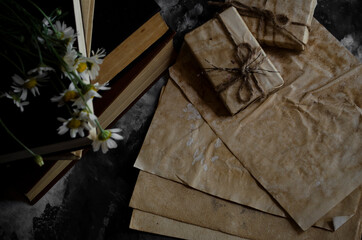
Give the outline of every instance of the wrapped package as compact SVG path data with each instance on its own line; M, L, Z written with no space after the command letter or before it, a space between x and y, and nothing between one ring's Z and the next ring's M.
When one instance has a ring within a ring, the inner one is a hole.
M206 74L210 82L231 114L235 114L246 107L251 103L268 95L269 93L282 86L284 82L281 76L251 33L238 13L235 8L231 7L223 12L216 18L212 19L200 27L185 36L185 41L192 51L202 69L200 72Z
M233 6L238 9L239 14L243 17L244 21L258 41L262 44L270 46L275 46L283 48L299 50L304 50L308 42L311 23L312 23L314 11L317 4L317 0L244 0L226 0L225 3L215 2L210 2L211 4L225 6L223 7Z

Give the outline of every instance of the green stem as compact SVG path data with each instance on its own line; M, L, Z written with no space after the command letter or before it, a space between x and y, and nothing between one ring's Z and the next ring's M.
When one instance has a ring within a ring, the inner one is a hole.
M43 64L43 59L40 47L36 38L35 40L33 39L35 44L38 51L40 64Z
M24 75L25 75L25 71L24 73L23 69L19 68L15 62L14 62L4 54L0 53L1 56L3 57L8 61L17 69Z
M55 34L59 33L58 32L55 28L53 24L52 23L51 19L47 16L41 8L31 1L29 0L30 3L44 16L50 25Z
M11 137L26 150L34 157L35 157L39 156L36 154L31 150L24 144L9 130L6 125L2 120L0 117L0 123L2 126Z
M25 76L26 71L24 66L22 58L21 58L17 52L15 52L15 54L17 57L19 61L22 71L21 71Z
M6 4L5 1L1 1L2 5L4 5L9 11L10 13L11 11L12 15L16 17L22 25L29 29L31 28L29 28L27 23L23 21L23 19L14 11L12 7Z
M77 78L78 82L82 85L83 84L84 86L84 84L80 78L75 73L71 72L72 73L68 73L69 77L73 83L80 96L84 103L88 112L92 114L93 114L93 112L88 105L81 90L78 86L76 82L75 82L73 78L74 77ZM73 77L71 77L72 75Z
M98 120L95 120L95 122L97 126L101 133L103 133L105 131L101 126Z
M26 49L19 46L18 45L8 41L4 39L1 40L3 41L17 49L23 51L25 53L26 53L31 56L38 57L38 54L36 54ZM43 58L47 61L45 62L47 62L55 64L56 64L58 63L52 60Z

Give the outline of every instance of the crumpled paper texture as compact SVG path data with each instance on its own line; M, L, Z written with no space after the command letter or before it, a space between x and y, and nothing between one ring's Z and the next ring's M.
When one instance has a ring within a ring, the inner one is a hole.
M249 173L216 135L194 107L185 97L173 81L169 81L163 92L157 109L134 167L183 184L212 195L257 209L272 214L285 217L284 213L269 195L263 190ZM330 230L335 230L333 223L333 218L341 216L353 216L357 208L361 194L360 190L356 190L314 225Z
M361 198L361 191L362 187L359 187L341 202L319 220L314 226L318 226L322 228L329 229L337 230L339 228L353 217L357 211L358 207L358 204Z
M189 45L201 68L199 74L205 73L215 89L220 85L228 81L239 74L220 70L205 70L212 67L222 68L227 68L231 69L240 68L236 54L238 44L247 43L253 48L260 48L260 55L253 58L254 63L259 62L264 59L257 68L268 71L257 70L261 73L254 73L246 80L250 83L251 91L244 86L241 94L246 100L241 102L238 98L239 90L243 81L237 81L219 93L221 99L231 114L235 114L252 102L268 94L283 85L283 79L273 65L247 27L235 8L231 7L220 14L219 18L214 18L185 36L185 42Z
M268 51L268 55L283 77L285 84L283 88L270 96L263 102L255 102L242 112L231 117L225 114L209 88L205 87L202 79L191 68L193 59L181 58L170 70L171 76L215 132L232 152L237 157L253 176L279 203L297 223L305 231L353 191L361 185L362 181L361 111L362 69L357 60L325 29L314 20L311 29L314 34L310 36L310 47L301 54L290 51L272 50Z
M183 222L226 233L244 238L257 239L263 239L267 240L272 239L288 240L293 239L324 239L329 240L338 239L359 240L361 235L361 206L354 217L335 232L326 231L318 228L313 227L303 233L297 226L287 219L267 214L211 196L187 187L181 184L141 171L138 178L131 200L130 206L135 209Z
M226 0L227 3L235 2L239 2L251 7L268 10L277 15L281 14L287 16L290 22L299 23L303 25L289 24L284 28L298 40L296 41L292 38L273 26L270 22L264 22L257 18L243 15L243 19L250 30L256 38L261 44L283 48L299 50L304 50L308 42L309 36L309 31L307 26L311 26L315 8L317 4L317 0L292 0L294 1L286 0Z
M269 213L281 216L285 216L284 212L275 202L266 191L262 189L250 174L227 148L217 135L211 129L191 103L187 101L180 90L173 81L169 81L163 92L157 109L141 149L134 166L140 169L174 181L179 182L209 194L241 204Z
M150 213L134 209L132 215L130 226L131 229L134 229L139 231L148 232L161 235L173 237L180 239L201 240L249 240L217 231L186 223L174 220Z

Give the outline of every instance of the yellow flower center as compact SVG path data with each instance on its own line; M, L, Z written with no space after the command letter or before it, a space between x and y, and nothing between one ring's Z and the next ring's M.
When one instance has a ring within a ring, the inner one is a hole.
M87 86L82 89L82 93L85 95L86 94L90 91L92 90L92 91L96 92L99 90L97 89L96 88L93 84L88 84Z
M30 80L24 83L23 87L28 89L32 89L33 88L37 85L37 81L36 78L31 78Z
M63 98L64 102L68 102L77 98L78 97L78 93L76 91L72 90L71 91L67 91L64 95Z
M87 69L87 63L82 62L78 64L77 70L80 74L81 73Z
M74 118L72 118L72 120L68 122L67 127L71 129L75 129L80 127L82 123L82 121Z
M98 135L98 139L102 141L104 141L110 138L112 134L109 130L105 130L103 131Z
M92 85L91 87L91 91L92 90L96 92L98 91L94 85Z

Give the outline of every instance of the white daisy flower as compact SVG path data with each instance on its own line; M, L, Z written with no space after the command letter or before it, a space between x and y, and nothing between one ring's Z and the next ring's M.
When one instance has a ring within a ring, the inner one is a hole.
M77 67L77 71L82 79L83 79L88 82L94 80L95 80L98 75L100 68L99 64L102 64L103 60L102 58L106 55L104 49L98 49L96 53L92 52L93 56L89 58L83 57L82 57L78 59Z
M121 129L110 129L108 130L104 130L100 133L98 135L96 134L91 134L91 138L93 141L92 143L93 151L97 152L100 148L102 149L102 153L106 153L109 149L112 149L117 147L117 143L113 140L121 140L124 138L120 135L116 133L119 132L121 132Z
M43 64L40 64L39 66L29 71L28 70L28 75L33 75L31 74L37 73L38 75L42 75L47 72L54 71L55 71L54 68L47 66Z
M44 27L49 28L51 27L49 22L47 18L43 18L42 22ZM55 18L49 18L50 21L53 22Z
M66 66L61 66L61 68L64 74L65 74L68 72L72 72L76 70L77 68L76 61L76 57L77 59L78 55L76 51L72 46L70 43L67 47L67 50L63 58L64 64L65 62Z
M45 79L46 74L38 75L34 77L30 78L26 80L22 79L19 75L15 74L12 78L14 82L15 86L10 86L15 90L12 90L16 93L22 94L20 96L21 101L22 100L26 100L28 93L29 90L33 95L33 96L40 95L39 91L38 86L40 86L39 82L41 82L41 79Z
M103 63L103 59L101 58L104 58L106 56L105 49L97 49L96 53L95 54L93 50L92 49L92 54L91 59L97 63L97 64L101 64Z
M54 102L58 102L58 107L64 106L65 104L66 103L71 101L75 102L74 101L79 98L79 95L73 83L71 83L68 88L68 89L62 92L59 96L55 96L51 98L51 101Z
M76 37L76 35L73 28L69 26L69 27L63 22L61 23L60 21L56 21L54 27L58 32L59 34L58 38L62 40L65 40L67 44L71 44L71 46L74 42Z
M73 105L79 107L77 108L84 109L85 107L85 103L89 100L95 97L101 98L101 96L98 92L98 90L109 90L110 88L111 87L106 87L108 83L104 84L94 83L96 84L88 84L87 86L83 91L84 101L82 98L78 98L73 104Z
M96 121L98 120L97 116L85 109L84 109L82 110L81 110L79 114L79 118L90 123L93 127L96 127Z
M27 101L22 101L21 98L16 95L15 94L11 95L7 93L5 93L5 96L10 99L12 99L15 105L20 108L20 111L23 112L24 110L24 106L29 105L29 102Z
M52 32L51 27L49 22L46 17L42 21L44 30L46 35L48 35L49 36L53 34L53 30ZM45 42L45 40L41 37L37 37L38 41L42 44L46 43ZM51 18L50 21L53 22L54 18Z
M76 117L72 117L67 120L62 118L58 118L59 121L63 122L62 127L61 125L58 129L58 134L61 135L65 134L69 129L71 138L75 138L78 133L81 137L84 137L84 130L90 130L91 128L87 122L80 119Z

